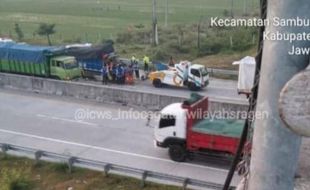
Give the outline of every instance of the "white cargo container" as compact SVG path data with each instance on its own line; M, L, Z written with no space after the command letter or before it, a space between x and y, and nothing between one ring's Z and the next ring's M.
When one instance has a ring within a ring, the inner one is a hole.
M248 95L251 94L251 90L253 87L254 80L255 74L255 70L256 62L254 57L247 56L242 59L238 61L233 62L233 65L239 65L238 88L237 86L238 94L244 94Z

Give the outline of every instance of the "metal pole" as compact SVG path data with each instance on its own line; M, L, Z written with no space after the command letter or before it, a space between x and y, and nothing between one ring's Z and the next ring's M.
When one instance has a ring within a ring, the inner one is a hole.
M157 4L157 0L153 0L153 43L155 46L158 45L158 35L157 20L157 8L156 10Z
M234 4L234 0L231 0L231 16L233 19L234 15L233 10Z
M169 3L168 5L168 0L166 0L165 14L165 27L169 26L168 25L168 11L169 7L168 9Z
M247 16L247 0L244 0L243 11L245 16L246 14Z
M297 166L301 138L291 132L283 126L285 124L281 121L278 109L278 100L280 92L287 81L295 74L306 67L308 63L308 55L289 55L288 53L293 45L300 47L310 47L309 41L296 41L292 44L288 41L277 41L265 40L264 44L261 73L256 112L268 112L268 117L263 119L256 118L254 130L253 146L250 173L249 190L290 190L294 189L294 177ZM300 17L301 18L309 18L309 0L288 0L280 2L277 0L269 0L267 18L271 20L275 17L284 18L284 19ZM266 31L285 33L299 33L303 32L310 33L309 27L277 27L273 25L266 26Z
M202 17L201 15L197 26L197 46L199 52L200 49L200 39L201 27Z

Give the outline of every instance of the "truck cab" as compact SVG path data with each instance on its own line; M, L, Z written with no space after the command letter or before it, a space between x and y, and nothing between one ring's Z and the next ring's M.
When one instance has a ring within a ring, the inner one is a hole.
M50 74L52 78L63 80L71 80L77 78L79 78L81 75L81 70L78 65L76 60L75 57L69 56L58 56L56 57L52 57L50 60Z
M180 103L175 103L170 105L169 105L162 109L160 113L160 119L157 126L155 128L155 137L157 146L165 148L167 148L170 144L175 143L185 143L186 139L186 125L187 117L186 119L187 111L184 109L182 109L182 104Z
M155 87L162 87L163 84L172 85L170 86L188 87L190 90L195 91L200 90L206 87L209 83L209 74L206 69L205 66L197 64L193 64L187 61L183 61L175 65L175 67L170 67L170 68L166 70L156 71L149 74L149 77Z
M155 143L157 147L168 148L169 157L174 161L181 162L186 160L190 154L194 153L205 154L226 154L234 155L237 150L241 134L243 129L244 121L236 119L235 120L227 119L213 119L205 118L208 110L208 98L193 94L191 98L181 103L174 103L167 106L161 110L158 125L154 128Z

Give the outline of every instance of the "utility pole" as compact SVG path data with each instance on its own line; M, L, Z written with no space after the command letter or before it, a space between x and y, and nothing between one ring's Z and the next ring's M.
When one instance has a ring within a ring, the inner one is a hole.
M166 0L165 13L165 27L169 26L168 25L168 17L169 7L168 9L169 3L168 5L168 0Z
M157 0L153 0L153 45L157 46L158 44L158 32L157 17Z
M306 68L309 62L309 55L289 55L288 53L291 49L293 44L298 47L306 48L310 47L310 41L296 41L292 43L288 41L272 41L265 40L263 50L262 65L257 104L256 113L267 112L269 117L262 119L256 118L255 122L250 173L249 190L290 190L294 189L294 178L297 167L301 138L284 127L284 124L280 117L278 106L280 92L284 85L298 72ZM267 19L271 20L275 17L286 19L299 17L302 18L310 18L309 5L309 0L288 0L280 2L277 0L268 0L268 10ZM310 27L278 27L271 25L266 27L266 31L270 32L291 33L298 33L303 32L310 33Z
M231 0L231 16L233 19L234 15L233 11L234 7L234 0Z
M243 5L243 11L245 17L247 14L247 0L244 0Z
M201 15L197 26L197 46L199 52L200 50L200 45L201 47L200 42L201 27L202 17Z

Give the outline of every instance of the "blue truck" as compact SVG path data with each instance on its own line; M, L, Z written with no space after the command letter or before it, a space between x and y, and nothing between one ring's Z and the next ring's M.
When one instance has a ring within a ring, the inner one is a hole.
M72 47L63 48L56 53L60 55L73 56L75 57L79 65L79 66L82 70L83 77L93 78L97 75L101 75L102 69L102 68L105 64L106 60L110 60L116 63L117 61L117 57L112 42L108 42L103 44L99 45L90 46Z

